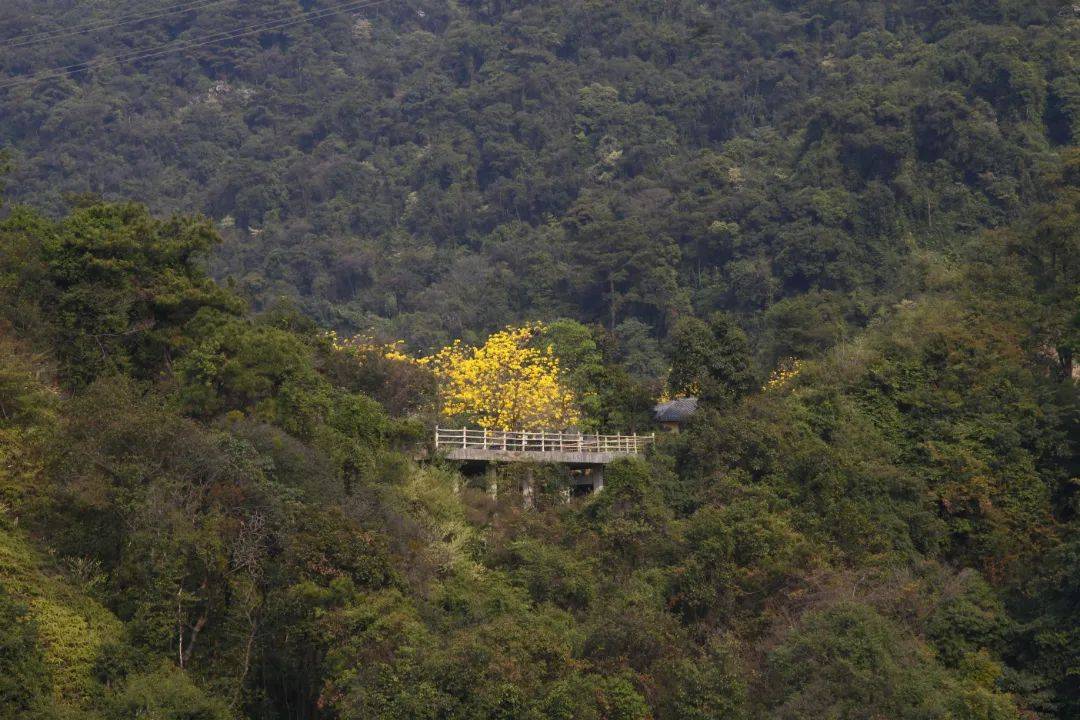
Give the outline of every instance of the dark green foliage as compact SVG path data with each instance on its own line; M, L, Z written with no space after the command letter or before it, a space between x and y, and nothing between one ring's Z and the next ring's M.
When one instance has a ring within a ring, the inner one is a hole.
M933 662L919 642L866 606L849 602L811 614L768 657L769 696L778 701L769 711L774 718L826 717L845 718L920 718L979 717L997 720L1020 717L1005 698L979 694L979 690L957 687L949 676Z
M57 347L60 374L71 387L83 387L100 376L123 371L142 378L154 378L182 349L179 330L200 308L211 307L235 313L241 306L236 299L209 280L201 266L216 237L206 222L175 218L166 222L153 219L142 205L95 205L77 210L63 222L50 227L39 219L18 213L7 219L1 231L38 257L28 264L16 254L9 262L15 267L41 268L32 276L18 279L35 283L39 305L47 306L51 316L48 326Z
M428 0L342 13L141 63L129 63L0 91L0 144L10 149L9 196L54 213L6 203L0 223L0 715L11 718L332 720L917 718L1066 720L1078 716L1080 403L1075 378L1080 319L1080 161L1075 8L1052 2L781 3L772 1L452 3ZM322 328L355 331L422 350L521 321L539 321L583 407L583 430L652 433L651 407L663 390L701 395L701 409L678 435L661 435L649 455L608 465L600 495L566 498L567 476L559 467L497 467L492 485L429 456L435 385L429 370L371 353L341 353ZM321 2L222 3L110 30L19 46L1 39L165 7L163 2L36 3L0 2L0 67L10 76L330 6ZM158 218L141 205L100 202L96 196L144 200L157 212L204 212L210 219ZM533 509L522 509L521 485L534 481Z
M415 364L399 362L386 358L377 353L367 353L362 362L347 353L327 352L325 357L321 359L323 370L333 385L374 398L385 407L390 414L396 417L426 413L432 407L436 392L435 378L431 371Z
M544 332L538 341L553 349L560 362L560 368L569 387L575 392L583 413L583 426L588 430L596 429L603 421L603 394L607 374L601 350L590 328L573 320L559 319L546 325Z
M681 539L688 552L673 569L668 605L690 619L725 617L728 621L738 614L748 614L751 618L759 614L761 600L797 583L796 578L809 562L810 549L788 519L779 513L771 512L766 503L749 498L741 498L722 508L710 506L700 509L681 525Z
M623 460L608 466L605 472L604 492L585 509L585 514L593 524L608 552L632 561L639 561L647 555L662 551L659 534L672 519L670 509L666 507L658 480L644 463L636 460Z
M652 336L652 328L639 320L632 318L619 324L614 330L615 358L631 377L645 380L662 377L666 369L666 361L658 344Z
M981 649L1002 649L1009 623L1004 606L991 587L976 573L961 574L956 580L958 587L951 590L934 609L926 622L926 637L932 642L940 660L947 666L958 667Z
M1022 622L1018 629L1019 641L1013 645L1017 665L1026 669L1026 683L1037 707L1048 715L1055 714L1060 717L1071 717L1080 711L1080 692L1075 681L1080 668L1080 560L1080 544L1074 536L1054 550L1039 567L1025 577L1028 584L1017 593L1016 602Z
M35 719L52 717L48 710L51 705L51 686L49 672L37 643L36 629L32 620L27 617L26 609L0 586L0 716L6 720Z
M748 696L745 679L739 673L734 650L719 639L714 639L707 644L701 657L681 660L670 669L670 681L675 685L670 695L670 707L665 709L663 716L681 720L705 720L709 718L723 717L738 720L749 717Z
M720 407L730 406L747 394L754 386L747 343L744 334L726 314L715 314L708 324L695 318L683 318L676 323L667 342L667 352L671 362L671 369L668 379L669 390L675 395L700 397L701 401Z
M36 291L9 284L29 314L9 320L24 341L4 336L0 379L5 497L26 529L50 548L67 580L104 601L126 634L79 661L91 676L59 686L64 704L107 719L142 712L164 717L518 718L579 717L675 720L715 717L1016 717L1023 708L1061 719L1073 711L1070 523L1075 523L1076 387L1039 350L1054 324L1032 328L1024 321L1035 308L1061 312L1041 291L1026 244L1039 224L960 246L953 265L928 252L908 272L916 299L899 303L858 337L760 390L751 372L748 342L729 317L676 320L671 335L673 383L704 388L702 409L681 435L662 437L650 457L610 464L601 495L563 503L558 472L535 472L535 510L520 510L523 467L501 471L495 499L450 470L418 466L394 449L427 436L386 411L429 412L410 392L428 382L420 373L392 372L379 358L340 357L312 324L284 309L251 319L232 311L233 297L207 283L188 313L161 316L172 350L167 364L132 345L124 362L59 398L39 382L49 366L27 354L34 343L52 357L64 307L47 302L59 260L35 239L63 227L16 210L25 242L4 261L9 277L37 277ZM600 428L643 416L651 383L619 363L620 334L562 319L546 335ZM4 662L23 675L49 654L62 623L32 603L16 611ZM20 708L52 712L43 683L11 697ZM108 207L79 212L122 236ZM74 316L92 332L98 315ZM52 635L32 633L39 616ZM370 387L388 407L362 393Z
M614 329L625 320L644 322L663 338L677 317L728 309L755 338L764 330L756 313L806 293L860 293L860 306L829 310L830 333L860 325L885 302L913 246L1012 222L1041 195L1032 178L1080 129L1072 10L1057 2L791 4L758 0L744 2L596 3L458 4L429 0L419 6L361 9L136 63L4 90L0 99L0 139L15 161L9 194L58 209L72 192L141 199L159 212L203 212L227 235L214 266L235 276L238 288L264 310L286 296L326 325L402 338L422 348L477 336L513 321L568 316ZM114 29L0 48L0 66L9 77L203 37L329 4L282 3L203 8ZM5 38L102 22L131 7L123 3L63 6L17 0L1 10Z
M506 565L514 582L524 587L536 602L551 602L565 608L584 608L596 599L598 593L595 569L592 562L578 558L570 551L560 547L547 545L527 538L508 544L504 550L505 558L502 563Z
M207 697L180 672L165 664L161 669L132 676L110 701L105 717L111 720L122 720L133 717L150 717L162 720L229 720L234 716L223 701Z

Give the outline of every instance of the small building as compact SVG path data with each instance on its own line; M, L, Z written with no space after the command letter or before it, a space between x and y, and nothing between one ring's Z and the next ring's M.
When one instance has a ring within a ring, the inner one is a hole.
M683 425L696 411L698 404L698 397L685 397L658 404L654 408L654 419L665 431L678 433Z

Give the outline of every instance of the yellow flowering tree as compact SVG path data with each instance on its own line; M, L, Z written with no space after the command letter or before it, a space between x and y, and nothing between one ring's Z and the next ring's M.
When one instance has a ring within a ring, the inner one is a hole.
M538 347L536 342L543 330L542 326L534 324L521 327L510 327L492 335L481 347L468 347L458 341L434 355L419 361L433 370L438 380L442 415L449 417L466 417L484 429L520 430L559 429L576 424L580 420L574 395L564 382L558 360L551 347Z
M802 368L802 364L800 360L796 358L786 358L781 360L777 367L772 373L768 381L762 389L764 391L776 390L785 386L792 380L798 376Z
M340 338L335 330L322 333L334 351L348 353L361 357L380 357L387 360L409 363L417 362L404 352L404 340L399 340L389 343L380 342L369 336L363 336L359 335L347 338Z

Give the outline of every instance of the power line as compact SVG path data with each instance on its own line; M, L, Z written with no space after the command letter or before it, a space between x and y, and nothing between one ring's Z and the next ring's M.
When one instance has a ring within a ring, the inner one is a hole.
M172 42L152 48L94 61L89 61L38 73L0 83L0 90L84 72L89 70L127 62L134 62L207 45L283 28L306 21L319 19L341 11L359 10L382 4L390 0L351 0L351 1L327 8L305 12L293 17L260 23L202 37L196 41L177 45Z
M59 29L45 30L39 32L26 34L9 38L2 42L7 43L21 42L25 40L32 40L38 37L49 35L53 35L65 31L64 27ZM133 21L141 18L142 12L130 12L113 17L111 21L117 22L122 21ZM67 31L76 32L89 29L103 22L102 20L95 20L66 28ZM182 8L186 7L189 3L184 3L159 9L161 13L174 11L178 11Z
M98 68L128 62L135 62L181 51L279 29L307 21L320 19L339 12L360 10L384 4L390 0L352 0L341 4L324 9L308 11L292 17L239 28L233 30L204 37L195 42L177 45L170 43L150 49L99 60L80 63L11 80L0 84L0 89L5 89L79 73Z
M174 47L175 39L153 47L130 51L123 54L97 60L91 60L40 72L41 74L60 73L71 70L83 70L103 64L105 65L138 59L145 54L154 54ZM264 27L282 21L282 18L277 20L267 20L255 25L247 26L232 30L215 32L196 38L196 42L212 42L221 39L229 39L235 33L247 29L257 30L274 29ZM284 19L289 20L302 17L317 12L327 12L326 9L319 11L308 11L300 15ZM5 87L8 83L0 83L0 87ZM360 2L363 0L348 0L352 2Z
M232 1L230 0L199 0L199 2L171 6L149 14L130 13L105 20L30 34L4 40L1 44L7 47L16 48L23 47L81 34L133 24L198 10Z

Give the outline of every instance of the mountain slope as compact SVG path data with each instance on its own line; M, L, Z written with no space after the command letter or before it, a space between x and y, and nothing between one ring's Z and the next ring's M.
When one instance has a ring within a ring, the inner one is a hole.
M215 264L263 307L288 297L329 325L405 338L424 349L498 328L510 321L563 315L613 325L636 317L662 336L678 314L737 311L768 357L818 351L874 313L912 247L944 248L955 236L1008 223L1041 194L1034 179L1080 128L1075 52L1079 24L1074 11L1058 3L818 3L796 6L780 2L587 3L564 1L513 6L500 3L388 3L185 52L3 91L0 138L16 154L15 196L56 208L67 191L143 200L159 211L200 211L214 218L228 239ZM302 7L284 1L219 7L26 47L0 46L0 63L13 78L34 71L298 15ZM4 10L8 37L105 18L131 8L121 3L89 7L12 2ZM834 328L822 338L812 335L822 323Z

